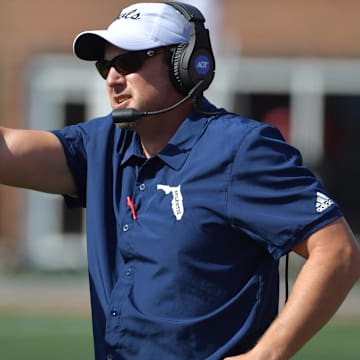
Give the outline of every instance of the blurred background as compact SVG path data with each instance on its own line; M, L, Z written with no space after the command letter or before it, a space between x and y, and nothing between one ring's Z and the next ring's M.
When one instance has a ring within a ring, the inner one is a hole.
M205 95L216 104L249 117L277 125L288 141L302 150L304 161L322 180L331 194L340 204L356 235L360 235L360 168L358 164L360 125L360 25L360 0L306 0L300 1L278 0L193 0L188 2L200 8L206 17L217 61L216 75L213 83ZM6 359L15 359L23 354L39 359L60 354L64 357L65 348L69 350L68 359L92 359L91 331L86 267L85 214L82 210L67 210L61 197L0 186L0 325L0 357ZM72 41L80 31L106 28L131 1L67 0L0 0L0 117L2 126L50 130L105 114L111 111L103 82L94 70L94 64L77 60L72 54ZM339 349L353 348L354 352L342 354L343 359L357 359L360 352L356 339L360 333L360 291L358 283L329 326L315 342L302 355L307 359L315 358L338 359L339 346L332 350L331 344L339 344L339 333L346 334ZM290 275L294 276L302 264L296 256L290 258ZM38 339L39 349L32 348ZM20 340L24 346L16 346Z

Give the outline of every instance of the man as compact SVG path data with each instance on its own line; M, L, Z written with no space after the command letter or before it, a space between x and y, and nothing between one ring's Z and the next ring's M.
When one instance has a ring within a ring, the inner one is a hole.
M277 129L216 108L203 98L202 93L211 83L215 67L210 44L198 9L173 3L142 3L125 8L107 30L83 32L74 41L74 53L82 59L96 61L96 67L104 78L114 114L53 132L1 129L0 181L5 184L65 195L68 205L87 207L88 256L95 351L96 359L267 359L289 359L331 318L360 274L360 252L359 247L338 206L310 171L301 164L300 154L283 140ZM292 250L307 259L294 285L286 306L278 315L278 260Z

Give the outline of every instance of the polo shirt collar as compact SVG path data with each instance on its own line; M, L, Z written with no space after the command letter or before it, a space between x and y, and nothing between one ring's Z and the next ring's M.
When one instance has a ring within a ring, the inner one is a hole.
M200 117L199 114L194 111L185 119L176 132L165 147L157 156L165 163L173 169L178 170L182 167L191 151L194 145L197 141L206 127L208 121L208 117Z
M195 110L193 110L180 126L163 150L156 156L173 169L178 170L183 166L191 150L205 129L211 117L202 114ZM121 165L125 164L131 157L144 158L144 156L140 142L139 136L135 133L133 133L131 141L124 154L121 161ZM205 99L203 99L200 107L206 111L214 111L217 109Z
M143 158L145 159L138 134L135 134L137 133L131 131L130 133L132 137L129 146L126 148L121 160L121 165L124 165L127 161L133 157L138 158Z

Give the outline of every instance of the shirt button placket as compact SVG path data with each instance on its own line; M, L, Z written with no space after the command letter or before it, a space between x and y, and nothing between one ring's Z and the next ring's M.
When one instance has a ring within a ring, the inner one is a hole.
M113 310L112 308L111 314L113 317L117 317L118 315L118 310L114 308Z
M133 273L133 269L134 268L130 267L125 271L125 274L127 277L131 277Z

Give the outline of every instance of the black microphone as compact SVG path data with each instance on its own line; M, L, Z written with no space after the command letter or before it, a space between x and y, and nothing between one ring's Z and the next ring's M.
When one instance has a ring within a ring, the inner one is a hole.
M202 79L190 90L187 96L186 96L178 102L171 106L157 111L140 111L133 108L123 109L119 109L113 110L112 115L113 123L130 122L136 121L138 119L145 116L156 115L168 112L178 107L191 98L197 95L197 91L201 88L205 80Z

